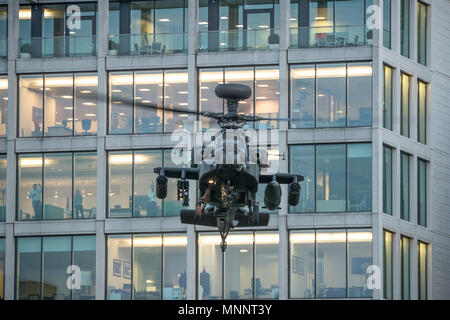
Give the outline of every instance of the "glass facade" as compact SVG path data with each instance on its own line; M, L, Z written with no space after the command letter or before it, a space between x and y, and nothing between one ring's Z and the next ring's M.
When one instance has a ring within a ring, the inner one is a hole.
M290 213L325 212L361 212L372 211L372 176L371 172L372 160L371 144L335 144L333 145L307 145L290 147L290 172L303 175L305 179L301 182L302 190L299 205L295 207L290 207Z
M410 138L410 88L411 76L410 76L402 72L401 77L401 121L400 125L401 135Z
M0 300L4 300L5 284L5 238L0 238Z
M129 72L113 72L109 74L109 134L116 134L151 133L172 132L178 129L186 129L192 131L193 127L194 116L188 112L193 110L193 106L189 106L187 101L188 85L188 77L187 70L182 69L180 70L156 70ZM188 113L182 113L184 109ZM175 109L179 112L170 111Z
M280 9L279 0L220 0L216 1L200 0L199 5L198 44L198 51L224 51L278 49L279 41L279 21Z
M401 235L400 243L401 259L400 257L401 273L401 300L410 300L410 275L411 271L410 262L410 238Z
M301 65L291 65L290 72L290 108L291 118L297 120L291 122L291 128L355 127L370 126L372 122L372 63L368 62L361 63L333 64Z
M427 166L428 168L427 162L423 160L418 158L417 186L418 193L417 196L418 224L425 227L427 226L427 197L428 199L427 192Z
M387 214L392 215L392 192L393 180L392 182L393 168L393 149L387 146L383 146L383 212Z
M154 168L163 166L172 167L178 167L171 160L171 150L141 150L139 151L113 151L109 152L108 161L108 180L109 184L108 205L108 216L116 218L127 217L177 216L182 206L182 202L177 200L177 196L175 191L177 187L177 181L171 178L168 183L168 190L174 190L174 192L168 192L166 199L161 200L156 197L155 184L156 175L153 171Z
M8 113L8 76L6 75L0 75L0 137L6 137L7 111Z
M384 230L383 235L384 233L383 250L383 295L384 299L391 300L393 299L393 233L388 231Z
M383 46L389 49L391 49L391 9L392 7L391 0L383 0Z
M19 137L65 136L80 135L97 135L97 92L98 78L96 74L86 73L79 73L77 74L57 74L21 75L19 81L19 126L18 133Z
M418 80L417 84L418 98L418 110L417 108L418 116L418 140L420 143L427 144L427 112L427 90L428 86L425 82Z
M239 102L239 112L255 115L268 118L275 118L279 117L279 68L271 66L265 66L261 67L244 67L228 68L200 69L199 74L199 112L226 112L223 100L217 97L214 92L216 85L224 83L235 83L247 85L252 89L252 95L247 99ZM255 124L255 129L265 129L269 130L278 128L278 121L275 120L271 121L261 121ZM202 130L215 129L219 128L216 119L206 118L202 118ZM253 123L244 124L244 129L253 128Z
M372 263L372 233L370 229L335 229L331 230L299 230L290 232L290 275L289 298L365 298L372 297L372 290L367 287L367 277L366 270Z
M197 298L202 300L211 299L278 299L279 293L278 275L279 261L279 234L272 232L234 232L228 236L227 241L228 246L224 255L220 248L221 237L216 233L199 233L198 238L198 252L197 277L198 281L197 292Z
M40 58L63 57L92 56L96 55L97 10L97 3L86 3L48 4L21 5L19 11L19 58ZM80 17L79 23L74 19L75 15Z
M366 27L366 23L370 15L366 13L368 7L374 2L371 0L291 0L290 35L290 43L291 47L299 48L322 47L336 47L349 46L368 45L372 44L373 36L372 31Z
M427 65L427 28L428 10L428 6L418 0L417 5L417 59L420 64Z
M109 235L107 239L107 287L106 292L108 300L153 300L157 299L172 300L186 299L186 254L187 238L185 234L140 234L132 235L128 234L114 235Z
M417 251L418 263L418 300L427 300L428 298L427 290L428 284L428 269L427 265L428 255L428 246L425 242L418 241Z
M96 218L96 203L97 157L95 152L78 152L76 153L61 153L27 154L18 155L17 173L18 181L17 200L18 220L47 220Z
M400 49L401 55L405 56L405 57L409 58L410 54L410 0L400 0Z
M109 48L108 55L124 55L155 54L187 52L188 10L187 6L188 0L172 0L166 1L154 0L148 1L111 1L109 5L109 35L108 40Z
M392 123L393 101L393 69L386 65L384 65L383 84L383 127L389 130L392 130Z
M7 35L8 29L7 30L8 15L7 17L8 7L6 6L0 6L0 59L5 59L7 56Z
M16 248L16 299L21 300L93 300L95 295L96 251L96 245L95 236L62 236L40 237L17 237ZM72 282L67 279L71 278Z
M409 221L410 219L410 155L405 153L401 152L401 183L400 181L401 188L400 192L401 196L401 203L400 207L401 213L400 215L402 219Z
M3 154L2 156L0 153L0 222L5 221L6 219L6 206L7 186L6 180L7 172L7 156Z

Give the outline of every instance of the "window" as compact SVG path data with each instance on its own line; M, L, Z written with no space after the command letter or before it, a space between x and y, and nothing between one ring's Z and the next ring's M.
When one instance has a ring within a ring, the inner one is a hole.
M236 232L229 235L227 239L228 246L224 255L220 248L221 237L216 233L200 233L198 239L198 285L197 290L199 300L210 299L277 299L279 294L278 279L278 263L279 237L277 233L269 232Z
M0 155L0 222L6 220L6 207L7 187L6 181L7 175L7 156L5 155Z
M225 83L237 83L249 86L252 90L252 94L248 99L239 102L239 107L238 111L246 114L262 116L268 118L275 118L279 117L279 67L267 66L262 67L240 67L213 69L201 69L199 75L199 110L203 112L205 111L216 112L226 112L224 101L215 95L215 89L218 84ZM255 129L273 129L278 128L278 121L273 120L257 122ZM213 129L218 129L217 121L213 119L207 119L203 118L202 126L202 130ZM249 128L254 125L250 123L243 126L244 130Z
M187 0L174 0L166 1L150 0L148 1L110 2L109 47L109 54L114 55L175 53L186 52L187 48L188 15Z
M387 214L392 215L392 183L393 185L392 176L393 172L392 171L393 166L392 163L392 154L393 150L387 146L383 146L383 212Z
M169 191L165 200L157 199L155 191L155 180L157 176L153 171L154 168L163 166L172 167L178 167L171 161L171 150L142 150L138 151L115 151L109 152L108 161L108 179L109 183L108 212L108 217L132 217L177 216L183 204L177 199L177 195L175 191L177 187L177 180L169 179L168 186Z
M383 262L383 283L384 283L383 287L384 299L393 300L393 235L391 232L384 230L384 236L383 257L384 255Z
M0 55L0 59L2 58L6 58L7 56L7 38L8 34L7 25L7 15L8 7L6 6L0 6Z
M70 7L72 4L47 4L28 6L30 5L21 5L19 11L19 44L20 58L31 58L29 57L41 58L75 56L91 56L96 54L96 40L97 19L96 15L97 9L96 3L76 3L80 11L80 28L68 28L73 22L72 20L73 12Z
M410 239L404 236L401 236L400 246L401 254L401 296L402 300L410 300Z
M39 237L17 237L16 254L17 267L16 298L20 300L91 300L95 299L95 281L96 243L95 236L65 236ZM67 270L72 265L79 267L80 275L80 289L69 288L67 284L68 275Z
M389 130L392 130L392 109L393 101L393 69L386 65L384 65L383 84L383 127Z
M428 270L427 264L428 256L427 250L428 246L425 242L418 241L418 248L417 246L418 254L418 300L427 300L427 292L428 280L427 282Z
M39 75L26 75L20 76L19 83L19 137L56 136L89 135L95 135L97 131L97 92L98 78L96 74L82 73L84 74L61 74Z
M427 133L426 135L427 127L427 85L425 82L418 80L418 140L420 143L427 144Z
M311 47L348 46L371 44L373 36L371 31L365 27L368 16L365 10L372 4L372 0L291 0L290 34L292 47L306 48Z
M234 0L225 0L215 1L199 0L199 51L257 50L272 49L277 49L279 42L279 18L280 14L279 0L254 0L250 1Z
M400 29L401 43L400 47L401 51L401 55L405 56L405 57L409 58L410 52L410 0L400 0Z
M188 105L187 99L188 87L188 77L187 70L154 70L150 71L122 72L113 72L109 74L109 91L110 97L109 120L109 134L118 134L147 133L172 132L179 128L183 128L193 131L193 126L194 116L188 112L193 111L193 107ZM188 113L182 113L184 109ZM178 111L171 111L174 109Z
M410 122L410 79L411 77L403 73L401 75L401 135L409 138L410 134L409 124Z
M90 218L96 218L96 199L97 157L95 152L82 152L78 153L57 153L35 154L23 154L18 156L18 196L17 200L18 220L48 220Z
M305 179L301 182L302 190L299 205L295 207L290 207L290 213L325 212L366 212L372 210L372 191L371 173L372 159L371 144L336 144L332 145L317 145L291 146L290 151L290 172L303 175Z
M291 128L336 127L351 127L370 126L372 122L372 104L371 100L372 94L372 65L369 61L360 63L303 65L292 65L290 71L290 92L291 118L296 119L290 123Z
M391 49L391 0L383 0L383 46L389 49Z
M410 155L402 152L401 155L401 191L400 189L401 195L401 218L408 221L410 220Z
M367 229L337 229L333 230L296 230L290 232L290 275L289 298L355 298L372 297L372 290L367 287L367 269L372 263L372 232Z
M5 285L5 238L0 238L0 300L4 300Z
M6 137L6 125L7 121L8 103L8 76L4 75L6 76L0 76L0 137ZM1 44L1 40L0 38L0 42Z
M417 57L419 63L425 65L427 64L427 30L428 6L418 0L417 5L417 32L418 49L417 54L418 52L418 59Z
M172 300L186 299L186 254L187 238L184 234L140 234L138 235L109 235L107 241L107 300L153 300L157 299Z
M427 226L427 162L421 159L418 159L418 193L417 197L418 219L418 224L425 227Z

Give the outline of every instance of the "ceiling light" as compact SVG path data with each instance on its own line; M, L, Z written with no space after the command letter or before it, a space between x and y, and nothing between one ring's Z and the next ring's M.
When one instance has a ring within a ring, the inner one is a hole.
M143 100L142 103L149 103L152 101L150 100Z
M264 84L259 84L256 86L263 88L263 87L267 87L270 85Z
M8 101L8 97L4 97L1 99Z
M261 96L260 97L256 97L257 100L263 100L267 99L267 97Z
M262 28L266 29L270 27L266 25L261 25L259 26L258 27L258 28Z
M171 20L166 18L162 18L157 21L164 22L170 22Z
M178 94L188 94L188 91L179 91Z
M114 90L110 90L115 93L119 93L123 91L119 89L112 89Z
M141 88L143 89L138 89L138 91L144 92L148 92L151 90L147 88Z
M199 22L199 25L208 25L208 22Z
M74 97L69 95L68 95L65 95L61 96L61 98L66 99L71 99Z
M246 249L241 249L240 252L243 253L248 253L248 250Z
M178 103L178 105L182 106L186 106L189 104L187 103Z
M90 102L86 102L81 104L84 104L82 105L90 106L94 106L97 104Z
M228 20L228 17L225 16L221 16L221 20Z
M92 91L88 90L83 90L81 91L79 92L83 94L92 93Z
M65 110L73 110L73 107L64 107Z
M89 114L83 114L87 117L96 117L96 114L95 114L87 113Z

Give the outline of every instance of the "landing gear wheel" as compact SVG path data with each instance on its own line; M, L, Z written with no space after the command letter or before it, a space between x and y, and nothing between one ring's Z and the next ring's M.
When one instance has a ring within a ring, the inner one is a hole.
M259 205L255 205L254 207L253 205L252 216L252 222L255 223L259 223Z

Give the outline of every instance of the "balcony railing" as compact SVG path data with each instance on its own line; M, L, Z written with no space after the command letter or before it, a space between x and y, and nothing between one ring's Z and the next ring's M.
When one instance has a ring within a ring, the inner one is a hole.
M307 48L330 47L348 47L372 45L373 31L368 29L366 25L362 26L336 26L314 27L309 27L291 28L290 33L290 48Z
M278 49L279 45L279 34L278 29L268 28L266 29L256 29L220 31L213 31L199 32L199 46L198 51L201 52L228 51L239 51L262 50Z
M108 40L108 55L144 55L153 54L176 53L183 53L187 52L187 33L158 33L154 34L131 34L109 35Z
M63 57L96 56L96 36L91 35L89 36L67 36L45 37L19 38L19 58L40 58Z
M7 39L0 39L0 59L3 59L7 58Z

